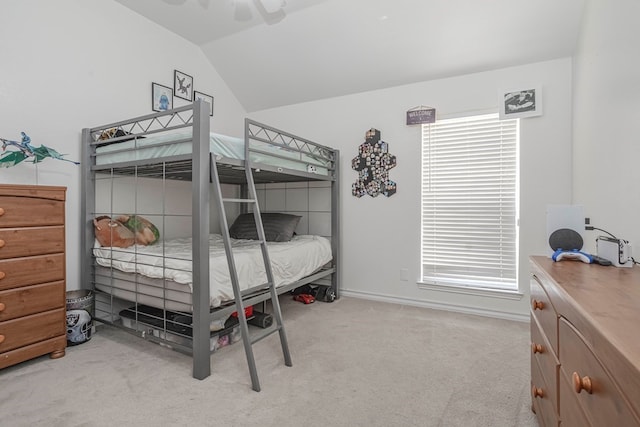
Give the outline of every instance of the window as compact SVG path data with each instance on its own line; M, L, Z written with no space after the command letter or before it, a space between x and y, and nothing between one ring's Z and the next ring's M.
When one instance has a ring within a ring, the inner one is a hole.
M519 119L499 120L498 114L492 114L444 120L422 126L422 240L421 249L423 282L427 284L509 291L517 291L517 178L519 127Z

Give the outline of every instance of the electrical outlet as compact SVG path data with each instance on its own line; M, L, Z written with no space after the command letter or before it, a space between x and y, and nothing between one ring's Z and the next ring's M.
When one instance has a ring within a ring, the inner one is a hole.
M409 279L409 274L408 269L404 268L402 269L400 269L400 280L403 281L408 281Z
M590 225L590 218L585 218L585 225Z

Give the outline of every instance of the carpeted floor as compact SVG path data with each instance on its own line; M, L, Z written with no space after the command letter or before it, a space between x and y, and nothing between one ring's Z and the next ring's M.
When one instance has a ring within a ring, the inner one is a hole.
M90 341L67 349L66 357L54 360L44 356L0 371L0 426L265 426L537 426L530 404L529 328L528 324L344 297L335 303L302 304L284 296L281 300L294 367L285 367L277 334L257 343L254 348L262 392L252 392L242 343L222 348L212 355L212 375L201 381L191 378L191 360L189 356L141 339L109 326L101 326Z

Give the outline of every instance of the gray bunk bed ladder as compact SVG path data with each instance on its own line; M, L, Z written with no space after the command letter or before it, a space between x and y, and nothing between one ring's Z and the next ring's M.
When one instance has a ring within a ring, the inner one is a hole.
M252 383L252 389L257 392L261 390L252 346L259 341L279 331L281 345L286 366L292 366L292 363L276 289L257 197L250 158L250 147L248 135L248 122L245 120L245 156L244 165L249 198L223 198L215 159L211 158L212 181L221 225L221 230L234 294L234 298L237 311L240 329ZM234 260L228 223L226 216L225 203L235 203L244 204L252 209L267 279L266 283L241 291L238 275ZM269 292L275 322L272 326L250 336L243 298L248 295L261 292Z

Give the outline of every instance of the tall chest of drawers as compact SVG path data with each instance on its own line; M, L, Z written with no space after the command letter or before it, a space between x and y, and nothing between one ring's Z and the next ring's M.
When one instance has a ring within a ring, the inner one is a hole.
M65 356L66 341L65 254L65 187L0 184L0 369L48 353L52 359Z
M531 385L532 405L541 426L583 427L616 426L640 426L640 328L640 267L626 268L606 267L574 261L553 262L549 257L531 257Z

